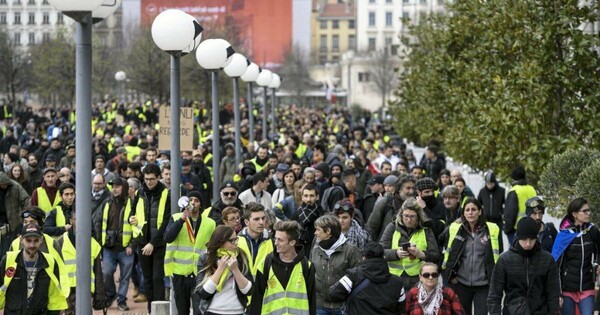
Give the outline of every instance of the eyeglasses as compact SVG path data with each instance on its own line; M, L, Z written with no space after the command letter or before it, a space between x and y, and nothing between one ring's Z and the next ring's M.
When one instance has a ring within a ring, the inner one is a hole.
M580 212L585 214L589 214L591 211L589 208L587 209L583 209L578 212Z
M238 238L237 237L233 237L235 238L231 238L227 240L232 243L236 243L238 242Z
M343 204L343 205L339 203L336 203L334 207L334 211L339 211L340 209L345 212L347 212L351 210L351 206L347 205L348 204Z
M242 219L239 217L233 217L235 218L230 218L226 220L229 222L234 222L239 221Z
M234 191L235 192L222 192L223 196L229 197L232 196L234 196L238 193Z
M429 273L426 272L426 273L421 274L422 277L430 279L433 278L435 279L439 277L441 275L437 272Z
M147 178L147 177L143 179L146 181L154 181L158 179L155 177L151 178Z
M402 216L407 219L416 219L417 215L411 215L403 214Z

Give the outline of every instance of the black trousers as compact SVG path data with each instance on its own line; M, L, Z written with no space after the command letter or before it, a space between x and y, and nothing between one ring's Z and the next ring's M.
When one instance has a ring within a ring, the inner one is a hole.
M489 285L481 286L466 286L459 282L455 284L450 284L450 286L455 292L458 296L462 304L466 314L483 315L488 315L487 302L487 298L489 290ZM474 313L471 311L474 310Z
M147 256L141 255L141 247L139 256L144 282L144 286L148 303L148 311L151 312L151 305L152 301L162 301L166 300L165 296L164 267L164 258L166 249L165 245L160 247L155 247L151 255Z
M196 276L192 275L187 276L177 275L173 275L172 280L172 288L174 291L174 297L177 310L179 315L190 315L190 305L193 311L193 315L201 315L199 307L200 299L197 294L193 294L195 287ZM191 305L189 304L191 299Z

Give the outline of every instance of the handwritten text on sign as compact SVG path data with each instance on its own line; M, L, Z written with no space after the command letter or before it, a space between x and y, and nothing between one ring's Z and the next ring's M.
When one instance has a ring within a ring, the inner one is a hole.
M193 143L194 128L193 123L193 108L180 108L180 149L183 151L190 151L194 150ZM159 110L159 123L160 127L159 132L159 150L171 150L171 138L170 140L171 132L171 108L167 106L161 106Z

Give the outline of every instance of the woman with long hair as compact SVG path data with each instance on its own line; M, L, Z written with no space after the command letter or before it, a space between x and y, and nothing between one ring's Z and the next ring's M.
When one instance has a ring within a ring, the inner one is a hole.
M243 314L245 310L252 287L252 280L247 258L243 251L239 250L237 246L238 238L233 228L224 224L216 227L207 245L207 252L199 259L198 266L199 273L196 279L196 287L195 292L200 299L199 309L203 315ZM198 306L194 306L195 311Z
M282 201L287 197L293 194L294 188L294 184L296 181L296 177L293 169L289 168L283 175L283 180L278 188L273 192L272 197L272 205L274 208L276 204Z
M17 182L26 190L28 194L31 194L33 189L31 182L28 175L24 170L21 164L17 163L14 163L10 170L9 177L10 178Z
M595 286L595 275L598 269L595 265L596 261L600 255L598 244L600 243L600 231L591 221L591 210L587 200L583 198L576 198L569 203L566 216L562 219L559 232L553 245L552 256L558 262L562 295L562 315L573 315L577 306L581 315L592 315L594 306Z
M474 310L475 315L488 314L487 298L493 270L500 253L499 245L502 240L498 226L494 223L486 222L482 206L477 199L470 197L466 199L463 212L460 219L450 224L441 236L446 249L442 265L445 280L449 282L450 286L458 295L467 314Z

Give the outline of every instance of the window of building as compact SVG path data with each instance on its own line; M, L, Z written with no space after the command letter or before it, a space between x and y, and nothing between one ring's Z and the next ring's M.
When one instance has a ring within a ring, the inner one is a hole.
M21 34L17 32L17 33L14 34L14 44L16 45L20 45L21 43Z
M370 51L374 51L376 48L376 39L373 37L372 37L368 39L368 50Z
M43 39L42 37L43 42L47 42L50 41L50 33L45 32L44 34L43 32Z
M35 13L31 12L29 13L28 14L28 24L32 25L35 24Z
M392 26L392 21L393 19L392 12L386 12L386 26Z
M320 51L324 52L327 51L327 35L321 35L320 38Z
M332 38L332 50L335 51L339 51L339 35L333 35Z
M28 4L30 5L34 5L35 4L35 0L28 0Z
M339 56L332 56L332 63L338 63L339 61Z
M369 26L375 26L375 12L369 12Z
M350 29L354 29L355 27L355 20L349 20L348 23L348 28Z
M409 3L409 0L403 0L403 3Z
M438 5L444 5L444 0L437 0Z
M395 44L396 45L391 45L391 50L390 48L391 52L391 55L398 55L398 53L399 45Z
M385 40L385 45L388 46L392 44L392 38L390 37L386 37Z
M31 45L35 44L35 33L31 32L28 35L28 41L29 45Z
M59 12L58 14L57 12L57 22L55 23L60 24L64 24L64 16L63 14Z
M13 3L15 5L20 5L21 4L21 0L14 0Z
M20 12L15 12L14 15L14 24L21 24L21 17Z
M409 12L405 11L402 13L402 19L409 19Z
M327 63L327 56L325 55L321 55L319 61L321 62L319 63L323 65Z
M332 28L335 29L339 29L339 22L338 20L334 20L333 22L332 20Z
M6 12L0 12L0 24L7 24L7 19Z
M49 4L48 0L43 0L42 4L47 5Z
M356 49L356 36L354 35L349 35L348 40L348 48L353 50Z
M43 22L41 23L45 24L49 24L49 14L48 12L44 12L43 15Z
M7 2L6 0L0 0L0 5L4 5L8 3Z
M368 72L359 72L358 75L358 81L361 82L369 82L370 80L370 76Z
M320 21L320 29L327 29L328 25L327 26L327 21Z
M392 3L392 0L386 0L386 3Z
M427 3L427 0L420 0L420 3L425 4L423 3Z
M369 0L369 3L374 3L377 1L375 0Z

